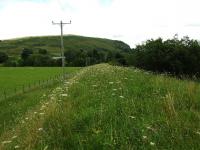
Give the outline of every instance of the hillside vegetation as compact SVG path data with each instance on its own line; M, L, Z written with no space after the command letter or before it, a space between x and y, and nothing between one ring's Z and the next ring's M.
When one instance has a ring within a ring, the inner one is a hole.
M60 36L44 36L42 37L32 37L22 38L10 40L5 40L0 42L0 52L5 52L9 54L9 56L13 56L20 55L22 50L25 48L36 50L39 48L48 50L48 52L54 55L60 55ZM126 51L130 49L130 47L126 44L120 41L98 38L86 37L80 36L71 35L67 36L64 36L64 46L66 51L69 50L77 50L81 49L86 50L90 50L97 49L102 50L121 51Z
M42 37L33 37L17 39L1 41L0 44L0 66L6 66L10 67L21 66L47 66L45 67L54 66L61 66L61 61L60 54L61 56L60 43L60 36L44 36ZM126 64L126 58L131 49L128 45L121 41L112 40L108 39L96 38L79 36L69 35L64 37L64 46L65 48L64 53L66 62L65 65L68 66L76 66L80 67L85 66L96 64L104 62L111 62L115 64Z
M191 81L184 80L180 80L162 75L156 75L133 68L127 68L111 66L106 64L101 64L81 69L75 76L68 80L61 86L54 89L49 93L43 95L41 103L32 110L28 111L21 119L20 123L16 125L14 129L3 133L0 137L1 144L0 149L11 149L15 148L28 149L178 149L182 150L187 149L200 149L200 94L199 96L200 88L199 84Z

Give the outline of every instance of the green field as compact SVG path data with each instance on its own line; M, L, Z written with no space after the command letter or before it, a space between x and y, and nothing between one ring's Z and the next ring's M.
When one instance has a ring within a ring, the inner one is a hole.
M81 69L76 75L71 78L66 80L65 84L49 89L38 104L30 110L25 113L14 126L12 130L4 130L0 137L1 144L0 149L12 149L16 148L25 149L118 149L178 149L183 150L192 149L196 150L200 149L200 88L199 83L185 80L180 80L162 75L157 75L137 69L111 66L106 64L101 64ZM12 107L12 102L8 108Z
M27 67L23 68L17 67L0 67L0 99L3 94L4 90L5 91L9 94L9 93L13 93L15 89L19 90L22 89L22 86L28 86L29 84L32 85L39 82L39 80L41 81L46 80L61 74L62 73L62 69L58 67ZM69 67L65 69L66 74L70 73L74 73L78 68Z

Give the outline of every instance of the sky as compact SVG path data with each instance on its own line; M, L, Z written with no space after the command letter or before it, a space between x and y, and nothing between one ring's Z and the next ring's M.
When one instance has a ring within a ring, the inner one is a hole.
M52 25L52 21L57 22L61 21L66 22L72 21L72 25L64 25L64 34L72 34L85 36L107 38L117 40L121 40L133 47L138 44L140 44L148 39L161 37L165 39L172 38L177 33L179 37L188 36L195 39L200 40L200 0L0 0L0 39L6 39L30 36L53 35L60 35L60 29L58 25Z

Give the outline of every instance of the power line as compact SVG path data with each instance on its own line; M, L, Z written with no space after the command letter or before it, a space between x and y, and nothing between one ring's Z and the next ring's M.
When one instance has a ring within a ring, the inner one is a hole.
M66 23L65 23L61 21L59 22L61 23L54 23L52 20L52 24L55 25L59 25L61 29L61 53L62 65L63 79L64 81L65 70L64 72L65 62L64 49L63 35L63 25L67 24L71 24L71 19L70 22Z

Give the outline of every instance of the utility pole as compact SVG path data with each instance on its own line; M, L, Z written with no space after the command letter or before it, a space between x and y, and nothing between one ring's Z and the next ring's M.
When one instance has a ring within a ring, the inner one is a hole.
M65 62L64 49L63 34L63 25L67 24L71 24L71 19L70 22L66 23L65 23L61 21L59 22L61 23L54 23L52 20L52 24L55 25L59 25L61 29L61 52L62 66L63 79L64 81L65 73L64 69L65 65Z

